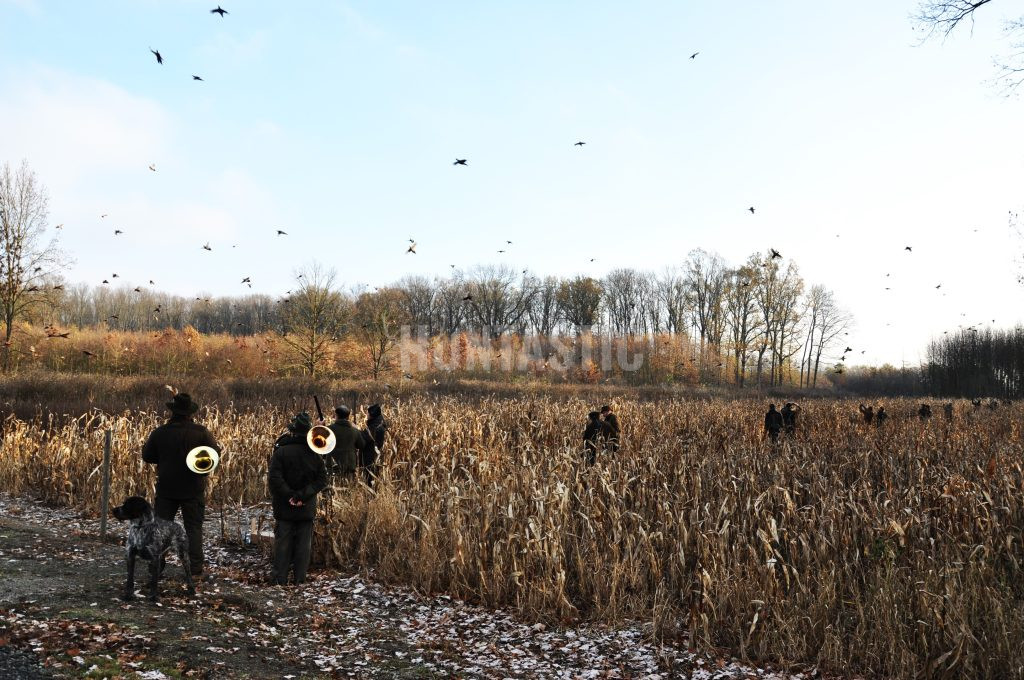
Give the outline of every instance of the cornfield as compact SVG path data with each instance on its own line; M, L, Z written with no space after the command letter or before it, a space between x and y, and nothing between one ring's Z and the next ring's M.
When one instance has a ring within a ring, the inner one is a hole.
M383 478L372 491L361 485L340 486L325 501L316 533L317 559L326 564L358 562L382 578L428 592L444 592L553 623L646 619L659 636L686 640L693 648L729 648L744 658L893 677L1022 677L1024 665L1023 573L1024 477L1019 405L979 410L958 402L954 416L920 421L911 401L887 401L890 418L882 427L864 424L850 401L814 401L804 404L797 433L775 446L760 433L765 403L752 400L693 402L671 399L617 403L625 441L618 453L601 453L594 467L584 465L580 438L589 405L576 397L487 398L476 400L413 393L384 406L391 425ZM94 413L73 420L29 422L8 417L0 457L0 489L96 511L99 505L103 431L113 431L112 498L151 493L155 476L139 459L140 444L164 416L154 412ZM199 414L227 451L212 479L208 502L248 505L266 501L265 473L271 446L290 414L267 407L244 410L206 408Z

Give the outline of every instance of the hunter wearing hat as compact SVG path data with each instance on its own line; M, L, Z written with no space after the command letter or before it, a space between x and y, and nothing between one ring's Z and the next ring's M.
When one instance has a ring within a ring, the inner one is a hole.
M334 432L336 439L335 448L329 456L330 466L329 472L348 478L354 477L358 462L359 450L362 445L362 432L350 422L351 409L343 405L335 408L336 420L328 427Z
M360 446L360 459L359 464L363 468L364 476L367 485L372 486L374 480L379 474L380 465L379 458L387 435L388 425L382 414L382 407L378 404L373 404L367 408L367 420L362 433L362 442Z
M601 407L600 413L604 427L603 428L603 436L605 440L605 447L608 452L614 453L618 450L621 440L621 428L617 417L609 404Z
M313 451L306 442L306 435L313 425L310 415L302 411L289 422L287 433L279 439L272 456L268 473L268 485L272 500L275 528L273 563L271 584L287 585L290 570L296 585L304 583L311 556L313 524L316 514L317 494L328 485L324 457Z
M149 436L142 449L142 461L158 466L154 510L156 516L172 522L180 508L183 524L188 537L191 574L200 577L204 567L203 544L203 523L205 515L205 496L207 475L192 472L186 464L186 457L192 449L201 446L209 446L219 453L221 449L212 435L204 426L193 421L193 417L200 407L187 393L178 393L165 406L172 412L169 420L155 429Z

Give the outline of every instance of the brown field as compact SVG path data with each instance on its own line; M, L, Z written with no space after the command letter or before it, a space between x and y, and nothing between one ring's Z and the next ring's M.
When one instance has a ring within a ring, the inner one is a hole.
M579 440L586 411L595 406L574 395L464 398L416 393L396 396L385 407L394 433L384 453L385 477L374 493L361 486L336 489L317 528L317 553L323 563L357 561L383 579L520 611L525 616L555 622L636 618L652 621L657 635L688 638L696 648L725 647L748 659L817 664L824 669L893 677L1020 677L1024 663L1024 622L1021 618L1024 498L1020 405L977 411L960 401L952 423L938 414L922 424L911 401L887 400L891 419L882 430L859 423L855 401L806 401L797 436L775 447L761 438L762 399L697 401L668 398L616 402L626 444L590 469L581 464ZM164 415L155 411L96 412L78 418L26 421L8 415L0 458L0 489L96 511L99 505L103 430L113 429L112 498L152 493L153 474L139 459L140 444ZM266 499L265 471L271 445L289 414L268 406L224 407L199 413L228 451L213 477L209 504L256 504Z

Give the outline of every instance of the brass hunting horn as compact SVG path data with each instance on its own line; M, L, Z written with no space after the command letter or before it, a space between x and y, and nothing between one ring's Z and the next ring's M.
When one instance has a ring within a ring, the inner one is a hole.
M336 445L336 437L333 431L329 428L323 425L316 425L309 430L307 434L307 445L315 452L321 455L326 455L332 452ZM323 413L318 398L314 394L314 399L320 421L324 421Z
M211 447L207 446L198 446L189 451L186 457L186 466L194 473L204 475L211 473L218 466L220 457L217 451Z

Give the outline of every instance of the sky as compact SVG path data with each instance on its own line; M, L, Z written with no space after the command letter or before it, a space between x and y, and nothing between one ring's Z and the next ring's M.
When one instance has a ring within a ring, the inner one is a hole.
M979 11L973 29L923 43L911 19L917 0L670 2L340 2L292 3L226 0L224 18L208 12L216 3L181 0L0 0L0 163L27 160L49 192L52 231L75 260L65 278L95 285L115 272L129 286L155 281L158 290L185 295L283 294L300 268L315 261L334 268L344 288L387 285L408 275L447 276L452 268L502 263L540 275L599 277L620 266L658 272L681 264L696 247L718 253L733 266L772 247L796 263L807 285L825 284L856 320L847 340L857 364L917 365L929 341L964 324L1007 328L1024 321L1024 286L1017 283L1024 238L1013 233L1008 214L1024 209L1024 102L993 85L993 59L1006 52L1001 11L1021 10L1019 3L992 3ZM416 255L405 253L409 238L418 242Z

